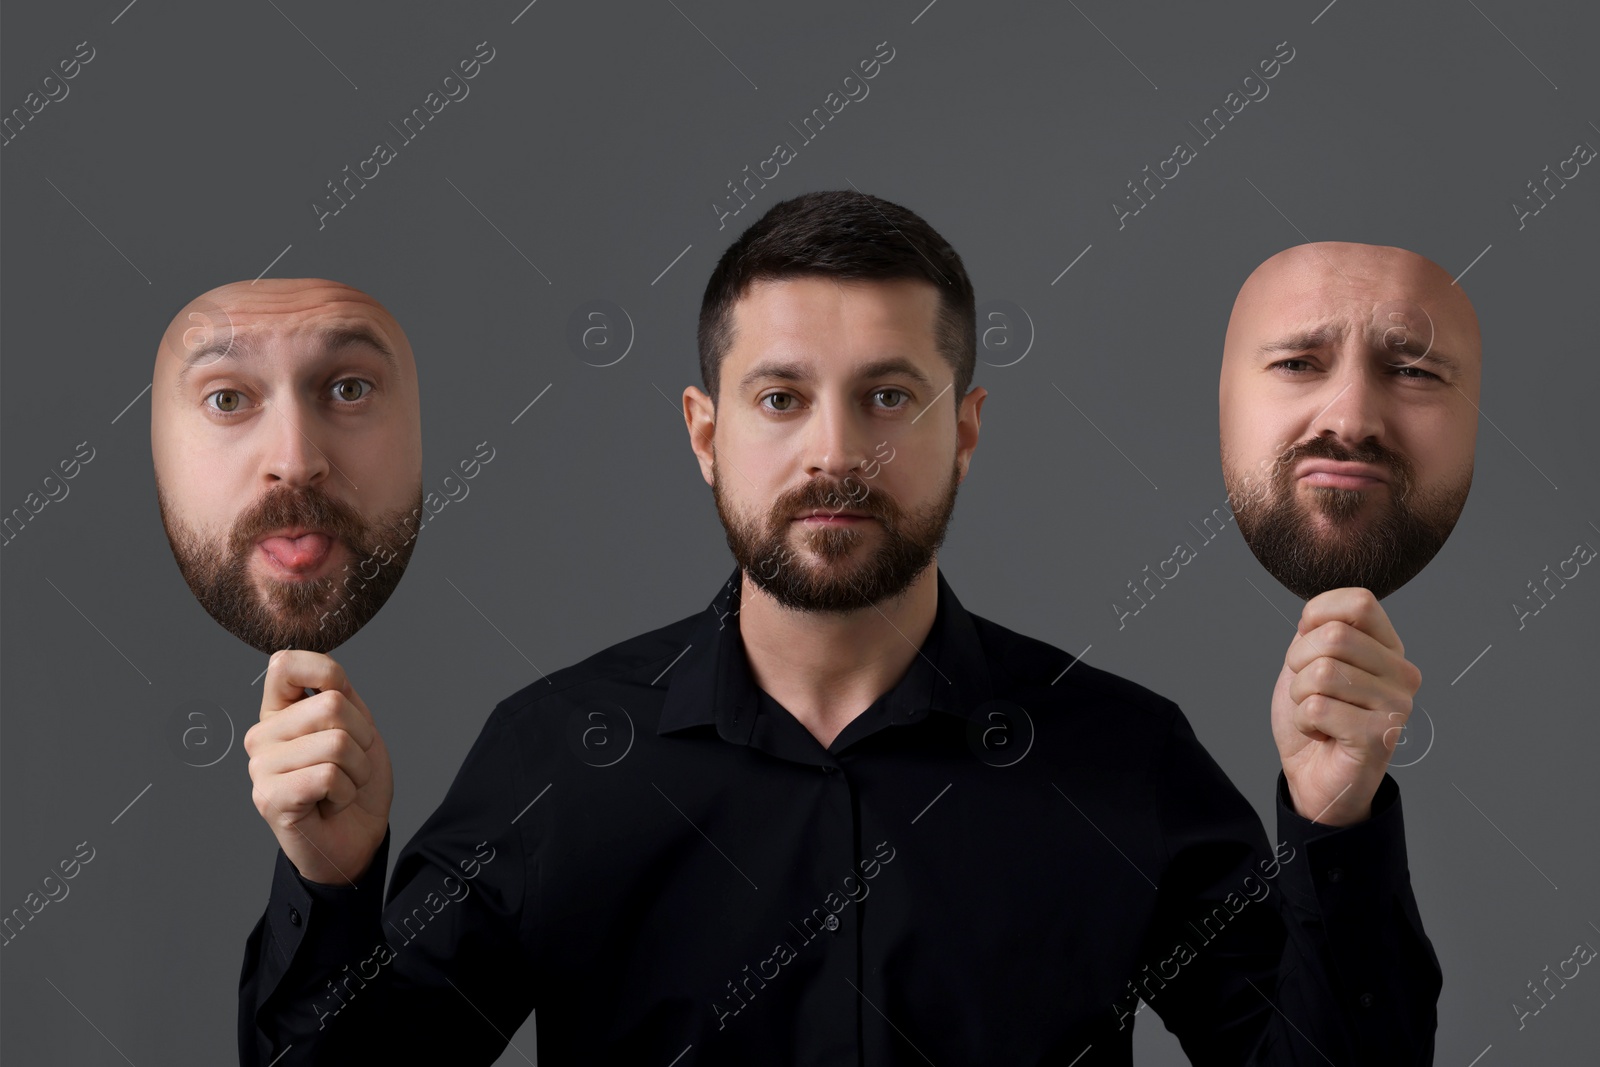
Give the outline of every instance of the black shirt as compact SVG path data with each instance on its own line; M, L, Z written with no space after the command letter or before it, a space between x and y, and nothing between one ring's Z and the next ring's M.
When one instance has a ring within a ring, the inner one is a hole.
M1197 1064L1431 1064L1441 973L1409 885L1398 785L1386 775L1366 822L1338 829L1296 815L1279 773L1277 847L1171 700L965 611L940 574L935 625L905 676L824 748L791 714L755 686L739 635L737 570L706 611L622 643L521 690L496 706L441 804L401 852L384 896L389 836L355 887L306 882L279 850L268 908L248 939L240 986L240 1063L493 1063L534 1008L540 1064L771 1065L1130 1064L1133 1018L1147 1001Z

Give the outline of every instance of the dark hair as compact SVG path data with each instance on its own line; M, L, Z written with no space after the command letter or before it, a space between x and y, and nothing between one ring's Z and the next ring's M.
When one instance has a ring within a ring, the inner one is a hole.
M927 222L907 208L871 195L851 190L808 193L777 203L733 242L718 262L704 292L697 331L702 380L714 403L717 399L721 364L732 342L732 306L757 281L816 275L844 280L920 279L934 284L940 293L935 328L937 348L954 370L954 399L957 409L969 389L974 372L976 343L974 290L958 254Z

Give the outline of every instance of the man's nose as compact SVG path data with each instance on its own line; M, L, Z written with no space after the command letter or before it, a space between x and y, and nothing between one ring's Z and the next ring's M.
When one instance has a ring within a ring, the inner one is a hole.
M824 400L817 405L808 423L806 435L806 467L809 474L825 474L841 480L852 474L859 476L860 469L867 457L867 430L861 425L862 417L847 401Z
M1354 448L1369 440L1381 440L1385 430L1382 388L1368 364L1369 357L1363 353L1343 360L1344 372L1330 377L1323 391L1327 399L1319 398L1322 406L1313 419L1309 431L1311 436L1333 435L1348 447Z
M320 483L328 478L333 465L327 454L321 421L300 402L269 399L262 424L266 449L263 459L264 474L269 481L298 485Z

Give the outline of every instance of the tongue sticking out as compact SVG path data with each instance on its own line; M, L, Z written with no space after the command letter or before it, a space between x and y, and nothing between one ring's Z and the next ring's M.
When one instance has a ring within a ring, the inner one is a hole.
M285 569L296 571L307 570L321 562L331 548L331 538L326 534L312 532L296 538L282 537L272 537L261 541L261 547Z

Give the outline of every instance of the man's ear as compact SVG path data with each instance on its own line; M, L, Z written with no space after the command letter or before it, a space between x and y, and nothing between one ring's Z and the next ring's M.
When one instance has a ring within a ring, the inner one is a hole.
M972 454L978 444L981 408L988 392L982 387L975 387L963 398L958 414L957 432L958 438L958 449L957 456L961 469L961 476L963 481L968 470Z
M685 387L682 397L683 411L692 448L698 460L704 479L708 485L713 484L714 474L713 438L715 426L715 407L710 397L696 386Z

